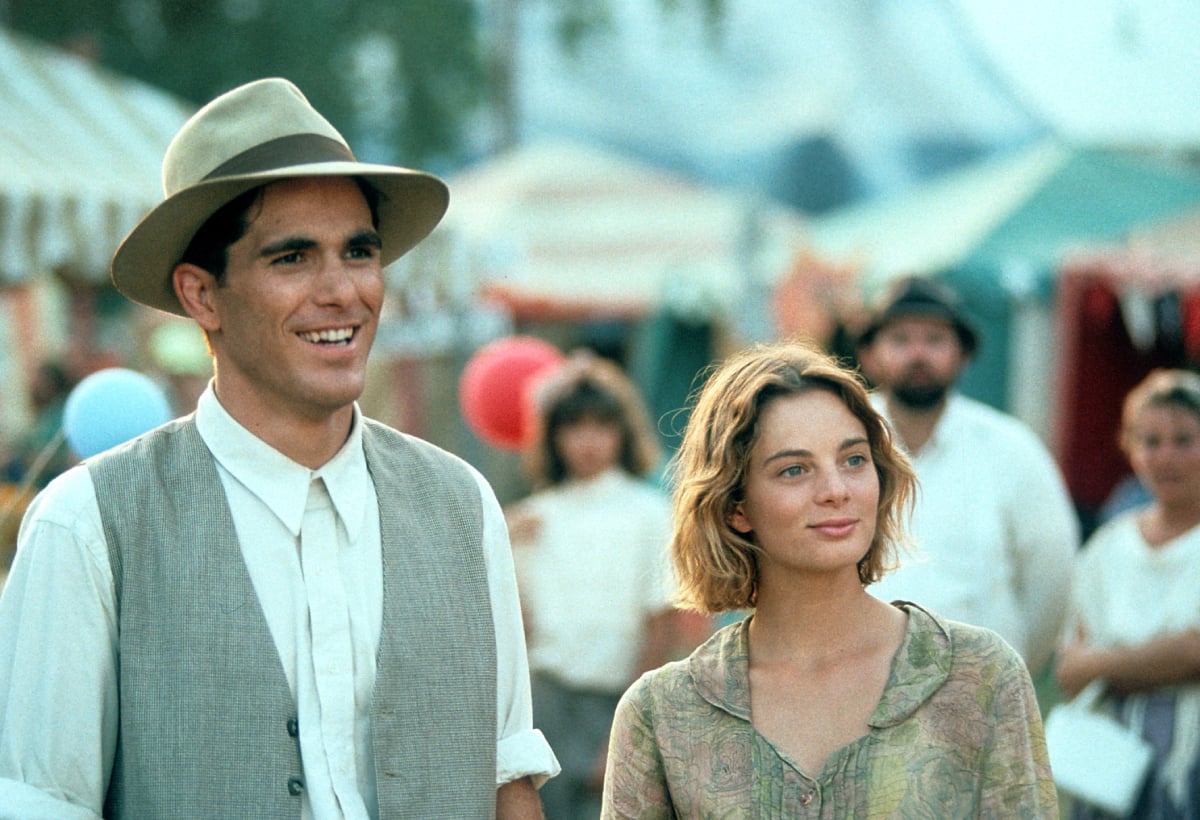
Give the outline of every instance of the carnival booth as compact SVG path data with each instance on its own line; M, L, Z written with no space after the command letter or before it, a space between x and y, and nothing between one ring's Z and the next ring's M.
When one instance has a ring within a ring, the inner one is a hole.
M448 178L452 198L447 216L426 245L412 254L415 267L430 254L441 254L440 281L404 290L431 294L424 304L465 304L465 295L475 295L507 318L507 329L493 321L458 322L460 347L470 352L489 340L460 333L473 327L538 336L566 350L588 346L624 365L643 391L656 419L683 406L695 375L731 337L756 340L769 334L767 298L770 284L781 275L805 234L805 222L791 210L749 195L711 188L615 152L566 139L538 140L486 160Z
M81 58L0 28L0 386L0 438L10 442L32 423L26 386L43 362L52 359L69 363L76 370L95 369L135 341L125 336L129 324L106 326L103 317L119 304L108 285L108 264L114 248L142 214L161 198L160 163L169 140L190 114L192 107L154 88L104 70ZM7 565L20 513L32 493L26 485L0 484L0 574Z
M0 28L0 352L0 379L10 387L0 394L0 418L6 423L23 422L23 394L18 388L46 354L84 360L98 349L119 345L96 320L107 305L108 264L114 248L145 211L161 199L160 164L168 142L193 110L189 105L154 88L99 68L89 61Z
M1057 418L1060 463L1070 490L1087 522L1093 521L1131 470L1117 443L1121 407L1126 394L1155 367L1200 367L1200 209L1134 233L1126 243L1080 250L1063 263L1057 285L1057 320L1061 342L1057 373L1058 395Z
M1048 141L943 178L904 197L837 214L812 224L815 246L826 259L857 265L864 300L891 278L908 273L940 274L962 294L964 306L980 328L982 343L960 385L965 393L1020 416L1054 445L1055 375L1059 372L1055 320L1060 264L1077 247L1123 241L1136 231L1200 205L1200 169L1172 160L1130 152L1072 147Z

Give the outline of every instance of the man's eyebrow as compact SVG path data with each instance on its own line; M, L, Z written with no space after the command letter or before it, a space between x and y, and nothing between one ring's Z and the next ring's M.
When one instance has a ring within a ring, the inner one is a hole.
M299 237L290 237L263 247L259 253L259 257L262 258L288 252L295 252L310 249L318 244L315 240Z
M366 246L381 250L383 245L381 236L376 231L363 231L347 239L347 247L361 247Z

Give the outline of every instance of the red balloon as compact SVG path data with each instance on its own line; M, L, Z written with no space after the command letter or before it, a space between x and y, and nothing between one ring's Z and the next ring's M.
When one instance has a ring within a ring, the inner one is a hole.
M485 442L502 449L519 450L527 444L532 434L532 411L530 389L539 379L564 361L564 356L556 347L540 339L526 336L510 336L490 343L479 349L468 361L459 382L459 404L468 427Z

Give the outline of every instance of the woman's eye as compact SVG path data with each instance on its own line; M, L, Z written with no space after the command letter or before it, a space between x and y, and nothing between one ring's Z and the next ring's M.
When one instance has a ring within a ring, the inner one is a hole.
M848 464L853 467L858 467L867 464L869 460L864 454L851 454L847 460Z
M801 465L791 465L786 467L781 471L781 475L788 477L795 477L803 474L805 470Z

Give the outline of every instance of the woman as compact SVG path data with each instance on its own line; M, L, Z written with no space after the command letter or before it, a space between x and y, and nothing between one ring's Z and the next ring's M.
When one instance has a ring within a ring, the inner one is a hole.
M540 790L547 818L598 817L607 742L613 714L620 695L639 674L670 659L683 613L673 608L666 549L670 531L669 501L646 477L659 465L660 449L636 388L616 364L588 353L576 353L537 393L539 433L526 458L536 492L507 512L527 629L535 721L555 750L563 771Z
M760 346L736 355L717 368L701 391L676 456L672 553L684 605L710 613L752 607L751 616L720 631L688 658L645 675L624 694L614 721L604 796L604 817L969 817L1057 817L1057 808L1035 695L1027 671L1017 653L990 631L943 620L910 603L888 605L865 590L892 566L903 517L915 490L914 472L856 376L825 355L797 343Z
M1200 581L1200 375L1182 370L1156 370L1129 393L1123 408L1120 442L1134 472L1152 496L1148 505L1121 514L1094 533L1078 557L1066 643L1058 652L1057 678L1064 692L1072 697L1093 680L1104 679L1108 696L1105 704L1118 720L1139 732L1155 749L1154 762L1133 816L1148 818L1200 818ZM1078 804L1073 816L1084 818L1102 815Z

